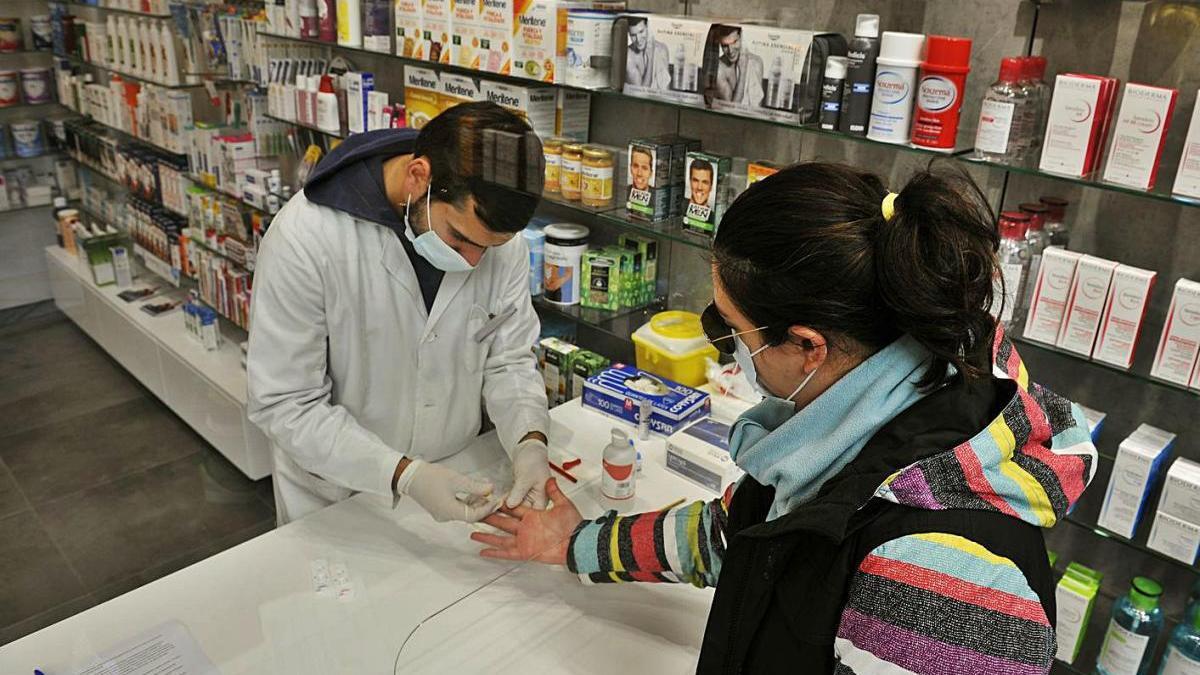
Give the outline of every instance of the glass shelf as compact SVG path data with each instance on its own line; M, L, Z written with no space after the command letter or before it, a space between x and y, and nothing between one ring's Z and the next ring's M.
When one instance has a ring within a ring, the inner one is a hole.
M1018 345L1018 351L1035 350L1049 354L1068 357L1093 367L1117 373L1128 378L1167 389L1199 396L1200 392L1172 382L1148 375L1148 368L1138 368L1146 359L1135 358L1134 367L1125 368L1093 359L1053 346L1015 335L1010 336ZM1153 325L1148 325L1143 328L1139 350L1143 352L1147 342L1156 344L1160 331L1152 330Z
M1072 525L1089 531L1094 535L1115 541L1128 548L1169 563L1190 572L1200 571L1196 566L1188 564L1148 547L1144 541L1140 541L1141 537L1131 540L1108 530L1096 524L1090 523L1084 519L1073 514L1068 514L1063 520ZM1138 526L1138 530L1135 535L1140 533L1148 536L1152 524L1148 521L1153 519L1154 513L1147 512ZM1092 486L1088 489L1093 489L1098 486Z
M110 7L105 7L87 3L79 2L68 2L64 3L59 0L53 0L60 4L66 4L72 7L91 9L103 12L135 16L145 18L158 18L160 19L171 18L171 13L160 14Z
M1079 177L1046 172L1039 169L1037 160L1031 159L1011 164L982 160L972 158L969 151L958 158L969 164L986 166L1019 174L1058 181L1085 187L1108 191L1190 207L1200 207L1200 199L1170 193L1174 180L1165 180L1160 176L1155 188L1149 191L1105 181L1100 178L1102 172L1098 171L1083 177Z
M109 131L127 141L144 145L153 148L166 154L178 157L186 157L186 153L179 153L158 144L151 140L134 135L128 132L104 123L99 120L89 116L83 116L87 121Z
M301 128L332 138L339 139L345 139L339 132L331 132L319 128L315 126L274 116L263 112L263 116L269 119Z
M247 266L242 262L235 259L228 254L218 249L207 244L204 240L189 237L188 241L190 245L194 245L212 254L224 259L237 268L249 272L253 272L253 268Z
M571 218L611 223L629 231L663 240L668 240L706 251L711 248L711 237L685 229L681 216L659 221L647 221L630 216L623 204L599 208L588 207L577 201L566 201L554 194L543 194L541 211L555 217Z
M595 329L626 341L630 341L630 336L654 314L667 308L666 299L660 298L651 304L638 308L623 308L612 311L588 308L577 305L565 306L552 303L540 295L533 298L533 305L538 312L549 312L577 323L589 326Z
M202 87L204 83L171 85L137 76L105 65L85 60L75 55L56 53L55 57L67 60L75 66L94 68L118 76L123 79L146 85L152 85L167 89L185 89Z

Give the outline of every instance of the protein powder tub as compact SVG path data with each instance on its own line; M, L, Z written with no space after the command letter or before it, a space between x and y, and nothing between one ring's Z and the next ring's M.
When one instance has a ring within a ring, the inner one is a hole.
M543 283L545 299L549 302L561 305L577 305L580 300L581 262L583 254L588 250L587 239L590 230L585 226L571 223L557 223L545 226L544 267Z

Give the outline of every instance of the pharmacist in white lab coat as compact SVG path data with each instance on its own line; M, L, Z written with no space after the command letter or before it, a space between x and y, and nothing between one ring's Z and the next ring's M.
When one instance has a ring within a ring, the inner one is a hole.
M523 120L489 102L451 107L420 130L380 130L352 136L322 160L304 186L275 217L262 244L255 275L247 369L250 419L264 431L272 444L277 520L282 524L360 492L411 498L438 520L479 520L504 501L544 508L548 472L546 435L549 425L546 396L531 349L540 332L529 294L527 248L520 234L537 204L543 178L541 144ZM514 486L508 494L493 494L493 487L435 463L464 449L480 431L483 401L514 466ZM508 144L502 153L483 152L485 141Z

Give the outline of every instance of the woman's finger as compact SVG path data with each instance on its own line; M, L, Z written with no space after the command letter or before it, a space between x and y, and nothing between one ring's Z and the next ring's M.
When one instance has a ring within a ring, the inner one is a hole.
M521 504L511 507L503 506L500 510L505 513L516 518L521 519L531 510L531 507Z
M489 547L499 549L509 549L515 546L517 540L513 537L497 535L481 532L473 532L470 536L471 540L481 543Z
M488 548L480 550L480 556L487 558L516 561L525 560L515 549L500 549Z
M517 519L502 513L497 512L488 516L481 521L509 534L516 534L519 523Z

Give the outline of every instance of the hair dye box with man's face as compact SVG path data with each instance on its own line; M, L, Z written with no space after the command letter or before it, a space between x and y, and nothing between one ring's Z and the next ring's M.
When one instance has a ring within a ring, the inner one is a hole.
M688 228L710 235L714 232L726 208L725 199L727 192L728 177L733 163L731 157L696 151L686 153L684 182L685 194L684 222Z
M672 145L669 141L658 138L638 138L630 141L629 145L627 174L628 180L626 206L630 214L636 217L656 221L669 217L670 213Z

